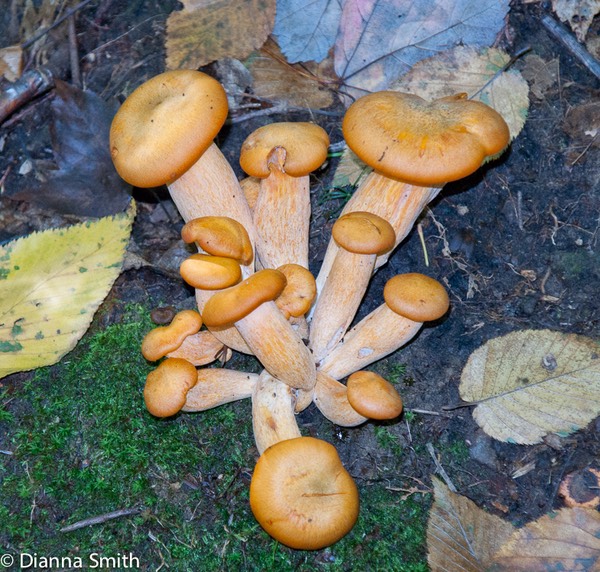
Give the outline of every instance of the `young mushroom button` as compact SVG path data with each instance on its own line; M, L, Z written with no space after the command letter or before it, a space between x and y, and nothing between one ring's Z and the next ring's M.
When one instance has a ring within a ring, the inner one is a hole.
M240 154L240 165L249 175L260 179L260 189L253 208L253 217L257 232L257 255L263 267L275 268L288 263L295 263L308 268L308 250L310 209L309 174L323 163L327 156L329 138L323 129L315 124L303 122L284 122L269 124L256 130L243 143Z
M167 358L154 370L148 374L144 390L144 398L147 409L153 415L157 417L168 417L177 414L185 404L188 391L197 383L197 370L190 362L179 358Z

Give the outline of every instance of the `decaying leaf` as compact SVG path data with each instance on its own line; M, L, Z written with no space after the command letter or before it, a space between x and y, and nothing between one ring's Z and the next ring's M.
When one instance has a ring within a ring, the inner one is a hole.
M0 378L15 372L28 370L55 363L73 348L87 329L98 307L105 297L119 273L136 208L131 207L126 213L61 229L40 232L18 239L0 247L0 281L2 288L0 303Z
M470 355L462 374L459 390L462 399L476 405L472 416L487 434L501 441L525 444L538 444L547 433L569 434L586 425L600 413L600 346L596 342L585 337L546 330L526 330L514 332L489 341Z
M568 158L570 163L585 161L586 151L591 148L596 148L600 147L600 101L594 101L573 107L568 111L563 124L564 129L571 139L569 147Z
M333 187L342 187L359 185L362 180L372 169L362 162L354 152L345 146L343 150L342 155L336 169L332 183Z
M595 15L600 13L600 0L552 0L552 6L559 19L564 22L568 22L580 42L584 41L590 26Z
M479 508L469 499L452 492L440 480L433 478L435 500L429 514L427 533L428 561L431 572L461 571L466 572L482 572L487 569L493 555L508 539L515 528L509 523L496 516L490 514Z
M559 61L557 57L547 62L536 54L528 54L524 59L525 64L521 72L523 76L528 82L530 86L532 95L538 99L543 99L546 91L557 83L559 75Z
M592 572L600 570L600 514L596 510L577 508L563 508L557 512L546 515L516 531L495 556L488 572L545 572L549 571Z
M55 96L52 102L53 120L51 127L52 147L57 168L47 168L47 161L35 167L35 178L33 173L24 180L21 187L6 185L6 195L16 199L33 202L62 213L99 217L119 212L125 209L130 199L131 187L118 176L111 158L108 144L110 124L118 106L117 102L108 103L92 92L84 91L59 80L55 80Z
M8 46L0 49L0 76L12 82L19 78L22 72L23 60L23 52L21 46L17 45L12 46Z
M167 20L166 63L168 69L197 68L219 59L226 57L241 59L245 58L253 51L261 47L273 29L275 14L275 0L182 0L184 7L182 11L172 13Z
M272 40L268 40L260 51L258 55L251 58L249 67L254 79L254 92L257 96L270 100L279 102L284 101L293 106L321 109L330 106L333 102L333 95L331 90L318 82L321 77L326 82L332 82L333 73L331 60L327 59L319 65L313 62L300 65L287 63L281 53L278 47Z
M472 99L482 101L495 109L503 116L509 127L512 140L516 137L525 123L529 106L528 85L517 70L501 71L510 60L510 56L501 50L491 48L480 50L461 46L436 55L415 64L411 70L391 85L389 89L416 94L425 99L431 100L465 91ZM364 163L345 152L335 174L333 182L334 186L343 186L352 182L364 171Z
M278 0L274 32L282 52L290 63L315 61L320 62L326 58L330 49L334 43L341 15L341 0Z
M360 95L366 90L371 91L383 89L407 71L416 63L433 53L444 51L460 44L479 47L491 45L502 28L509 5L508 0L409 0L347 0L344 4L338 37L335 46L335 71L352 93Z

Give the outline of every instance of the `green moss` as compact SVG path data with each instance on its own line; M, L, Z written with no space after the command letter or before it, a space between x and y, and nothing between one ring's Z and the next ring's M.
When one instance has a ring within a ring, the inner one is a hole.
M56 366L38 370L28 383L12 392L10 400L0 393L0 421L7 435L4 441L13 453L0 466L0 545L11 547L12 552L28 551L39 555L78 556L85 558L94 552L109 558L129 552L140 559L141 569L154 570L163 565L172 571L203 570L349 570L386 569L404 572L426 570L424 551L426 503L423 499L403 501L383 485L361 487L361 512L357 525L346 537L328 550L316 552L295 552L275 542L257 525L248 504L249 483L255 461L249 400L196 414L183 414L163 421L152 417L144 408L142 393L146 375L154 366L143 359L138 348L145 333L152 327L145 308L130 307L121 323L85 337L75 350ZM67 533L59 532L63 526L120 509L139 507L142 512ZM381 426L380 447L400 447Z

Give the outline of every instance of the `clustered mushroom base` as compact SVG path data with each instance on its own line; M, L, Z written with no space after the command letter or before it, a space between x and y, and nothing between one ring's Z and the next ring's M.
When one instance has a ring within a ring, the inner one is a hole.
M189 70L163 73L135 90L118 112L111 131L111 151L118 171L132 184L144 187L167 183L186 224L181 235L186 242L196 244L199 253L182 264L181 276L196 289L199 312L185 311L177 315L170 326L153 329L143 342L143 354L149 361L164 360L148 377L143 395L149 412L163 418L181 411L198 412L236 400L251 398L254 436L260 456L251 482L250 505L261 526L277 540L295 549L320 549L337 541L352 528L358 515L358 491L332 445L318 439L302 436L295 415L313 402L323 415L337 425L352 427L373 419L394 419L402 412L402 400L390 382L363 368L401 347L416 335L424 321L439 319L448 310L449 298L440 283L422 274L405 274L390 279L384 291L385 303L349 330L372 275L409 231L420 212L446 181L462 177L476 169L486 157L499 152L508 144L508 131L501 117L491 109L458 96L428 103L415 96L385 92L364 97L351 106L344 121L344 134L350 147L375 169L337 221L318 281L308 271L309 174L326 160L329 137L320 127L309 123L277 123L261 127L243 143L239 162L251 177L239 186L212 141L224 121L226 101L222 89L203 74ZM196 368L218 360L227 362L232 349L257 356L265 369L258 375L224 368ZM170 152L178 145L171 130L165 143L157 142L180 104L184 106L178 125L180 139L194 138L190 156ZM145 146L174 162L150 180L144 167L149 155ZM371 136L385 147L384 151L370 147L362 126L377 131ZM423 135L412 135L414 123L426 126ZM124 165L125 154L134 150L134 160ZM207 132L205 140L196 141L198 130Z

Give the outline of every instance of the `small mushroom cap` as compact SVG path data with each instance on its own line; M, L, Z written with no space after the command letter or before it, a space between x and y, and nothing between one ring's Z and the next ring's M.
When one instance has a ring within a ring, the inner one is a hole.
M465 177L477 170L487 157L496 155L508 145L510 136L508 127L500 114L490 107L481 102L466 99L466 94L460 94L428 102L418 96L391 91L383 91L364 96L353 103L346 112L343 122L343 134L349 147L366 163L378 172L387 177L423 186L439 185Z
M167 358L153 371L148 374L144 391L144 398L147 409L153 415L157 417L167 417L177 414L185 404L187 392L197 383L197 371L193 364L184 359L178 358Z
M219 327L233 324L249 314L265 302L275 300L282 292L286 284L286 279L283 273L272 269L265 269L255 273L241 283L216 293L206 302L203 312L203 322L210 327Z
M230 258L200 254L193 254L180 264L180 273L182 277L187 283L195 288L205 290L218 290L230 287L240 282L242 275L241 268L238 262Z
M415 322L423 322L435 320L443 316L449 308L449 297L444 287L436 280L428 276L417 273L407 273L394 276L385 284L383 295L387 306L396 313Z
M283 273L287 282L286 286L278 298L274 301L286 318L293 317L299 317L305 314L310 308L316 296L317 291L315 278L310 271L301 265L291 263L280 266L277 270Z
M240 165L247 174L254 177L265 178L270 174L269 159L273 150L278 147L285 149L285 162L283 166L284 172L293 177L305 176L322 165L327 156L329 141L327 133L320 126L306 122L282 122L269 124L259 128L255 131L244 141L240 153Z
M198 332L202 325L202 319L199 313L193 310L185 310L176 314L169 325L155 328L147 334L142 342L141 352L145 359L151 361L155 361L163 357L169 353L179 348L187 337Z
M347 383L347 397L352 408L365 417L377 420L387 420L397 418L402 411L403 406L402 399L392 384L376 373L368 371L358 371L349 376Z
M229 217L213 216L206 216L193 219L186 223L181 231L182 239L187 243L195 242L206 252L213 255L230 258L238 261L244 265L249 265L253 258L253 246L247 231L241 223Z
M250 487L250 506L259 524L276 540L294 549L307 550L317 550L335 543L351 530L357 520L359 509L358 490L352 478L343 466L334 446L324 441L310 437L299 437L278 442L264 451L258 461L253 474Z
M375 254L380 255L394 248L396 238L394 230L390 223L381 217L370 212L354 211L339 217L333 226L332 235L336 243L344 249L357 254Z
M587 467L571 473L566 476L561 483L558 492L559 496L563 498L564 504L569 507L577 507L594 509L600 506L600 470L591 467Z
M110 150L115 167L121 177L132 185L140 187L152 187L173 182L189 169L212 143L227 117L228 109L226 94L219 82L204 73L191 70L176 70L159 74L141 85L130 94L114 117L110 131Z

